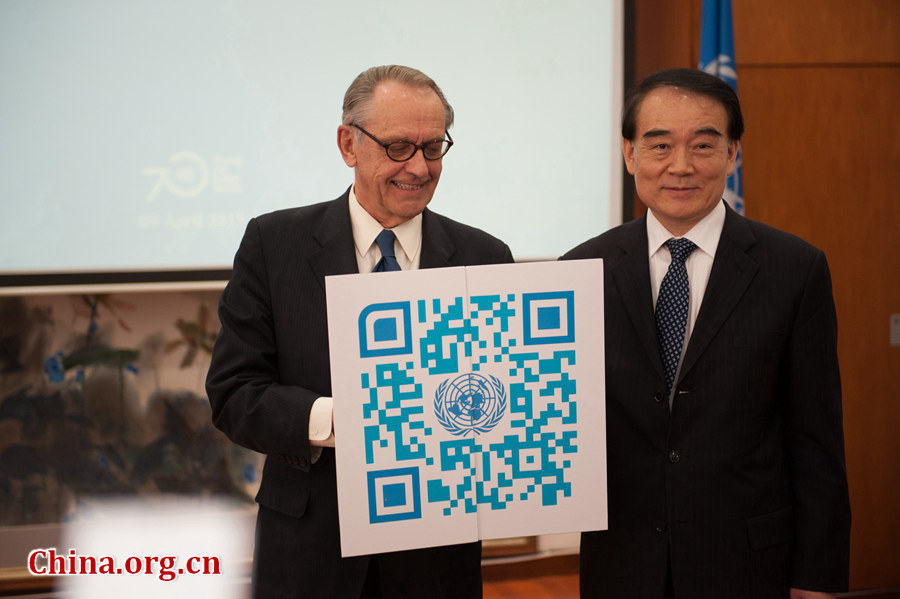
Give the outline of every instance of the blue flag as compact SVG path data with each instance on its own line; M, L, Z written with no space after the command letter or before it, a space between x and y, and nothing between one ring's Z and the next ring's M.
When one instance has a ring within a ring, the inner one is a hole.
M731 0L703 0L700 46L699 69L716 76L726 82L737 92L737 76L734 47L733 23L731 5ZM727 202L740 214L744 214L744 203L742 179L742 153L739 148L733 173L728 177L724 195Z

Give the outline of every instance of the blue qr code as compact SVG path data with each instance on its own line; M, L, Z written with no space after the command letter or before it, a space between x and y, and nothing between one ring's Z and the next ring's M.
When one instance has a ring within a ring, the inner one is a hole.
M426 329L418 341L418 359L411 352L374 363L371 372L362 373L361 386L369 394L363 408L366 463L373 466L381 455L401 462L439 468L440 476L425 479L425 501L439 505L447 517L458 512L475 513L480 505L500 511L517 502L536 501L545 506L556 506L573 492L567 472L577 448L577 417L574 336L574 291L474 296L466 304L460 296L449 301L433 300L410 301L409 315ZM426 410L432 409L432 398L426 397L416 376L422 373L449 377L468 374L488 380L479 373L487 368L502 375L501 403L511 432L482 442L482 435L472 434L440 441L436 455L430 455L425 439L435 433L426 423ZM399 503L404 496L398 487L384 486L381 501ZM366 315L375 323L368 334L388 330L392 339L394 329L379 316ZM360 335L365 334L361 318Z

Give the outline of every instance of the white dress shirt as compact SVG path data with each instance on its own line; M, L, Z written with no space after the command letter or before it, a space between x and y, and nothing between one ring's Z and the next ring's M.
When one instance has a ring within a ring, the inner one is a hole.
M381 253L375 240L377 236L383 229L382 225L367 212L357 201L352 187L349 196L349 204L351 224L356 252L357 263L360 273L371 273L381 258ZM395 254L401 270L415 270L419 268L422 237L422 215L419 214L409 220L391 229L395 235Z
M688 276L690 292L688 319L676 377L676 381L680 373L681 363L700 309L724 223L726 211L724 202L720 201L715 208L683 236L693 242L697 247L688 257L685 263ZM653 303L655 309L661 283L671 262L671 254L664 245L666 241L674 237L648 209L647 220L647 230L649 262Z
M349 194L349 211L359 273L371 273L381 257L381 252L375 240L383 228L358 202L352 187ZM395 235L395 255L402 270L415 270L419 268L422 239L422 214L418 215L392 229ZM321 453L320 447L334 447L333 418L333 399L329 397L320 397L314 402L309 419L309 441L313 445L312 458L314 462Z

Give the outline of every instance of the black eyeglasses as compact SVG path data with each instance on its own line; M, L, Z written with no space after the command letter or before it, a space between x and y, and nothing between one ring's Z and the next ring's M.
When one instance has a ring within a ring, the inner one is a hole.
M426 160L433 161L442 158L449 150L454 143L449 133L445 131L448 139L430 141L420 145L407 141L383 142L361 127L352 123L349 125L357 129L384 148L388 157L392 160L398 162L404 162L412 158L418 150L422 150L423 156Z

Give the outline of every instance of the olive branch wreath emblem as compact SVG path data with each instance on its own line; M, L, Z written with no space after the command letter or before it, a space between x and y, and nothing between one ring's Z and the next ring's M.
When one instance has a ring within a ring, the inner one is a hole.
M434 406L435 414L438 421L447 431L456 436L461 436L470 432L479 433L485 433L491 430L499 423L506 411L508 402L505 388L500 380L490 375L486 376L470 373L447 379L440 383L435 393ZM456 386L463 378L472 387L471 383L473 379L479 383L479 387L489 388L493 392L491 409L484 412L481 418L474 420L469 424L462 424L450 413L447 398L451 385Z

